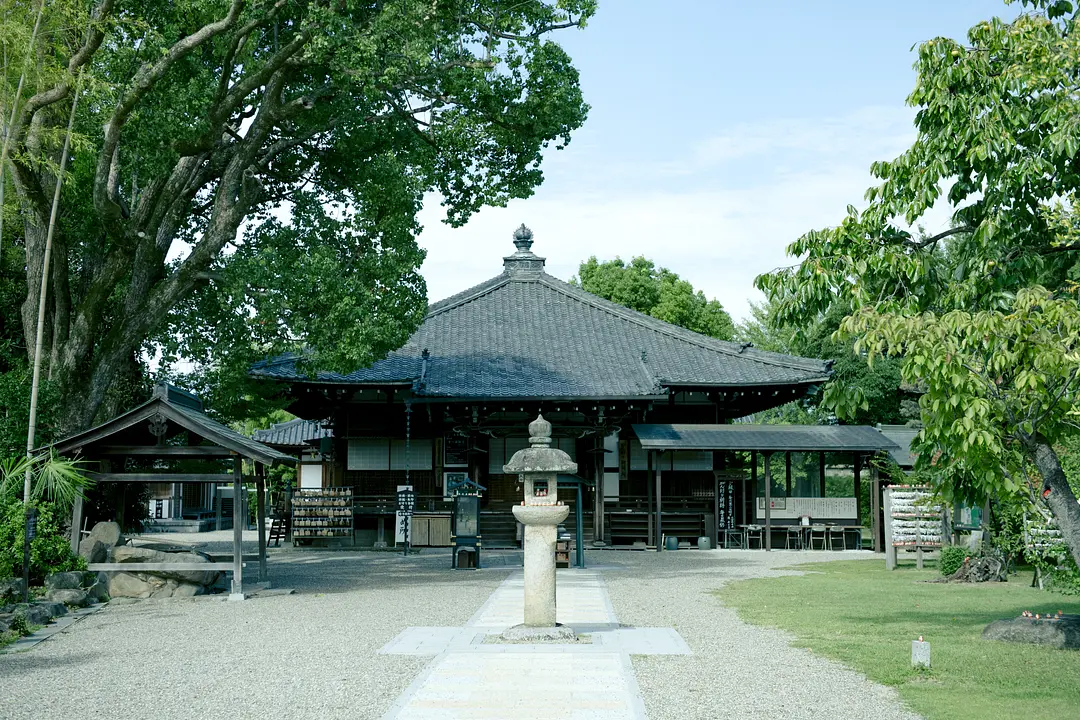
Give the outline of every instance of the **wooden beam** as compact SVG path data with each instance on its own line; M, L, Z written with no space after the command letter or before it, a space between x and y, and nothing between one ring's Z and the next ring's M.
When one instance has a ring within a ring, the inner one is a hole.
M820 465L819 472L820 492L819 497L823 498L826 497L826 473L825 454L822 450L819 454L819 459Z
M136 563L90 563L87 567L88 571L95 572L233 572L235 567L219 563L181 563L159 562Z
M97 482L138 483L211 483L231 481L233 477L231 473L169 473L165 472L159 473L107 473L87 472L87 477Z
M655 467L655 452L650 450L646 452L647 458L647 469L646 484L647 504L646 508L647 524L647 544L654 542L654 517L652 512L654 497L654 489L655 479L654 475ZM622 487L620 487L620 494L622 491Z
M195 458L227 458L236 453L227 448L216 446L103 446L95 449L95 454L115 456L141 456Z
M878 469L876 466L871 466L871 511L872 517L873 551L878 554L883 551L883 541L881 527L881 487Z
M792 497L792 475L791 452L787 451L785 454L785 479L786 497Z
M861 476L862 454L855 452L853 462L854 494L856 501L856 520L860 526L862 522L862 516L861 512L862 508L861 489Z
M83 496L80 494L74 499L70 532L70 545L72 554L78 554L81 537L80 531L82 526L83 506Z
M758 476L757 469L758 455L757 451L751 451L751 468L750 491L744 499L744 514L748 514L744 519L744 524L755 524L756 520L756 503L758 488Z

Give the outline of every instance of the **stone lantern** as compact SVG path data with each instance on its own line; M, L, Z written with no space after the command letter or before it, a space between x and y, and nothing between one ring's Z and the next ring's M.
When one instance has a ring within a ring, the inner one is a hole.
M569 507L558 502L558 473L576 473L577 466L564 451L550 447L552 425L540 415L529 426L531 446L517 452L503 468L505 473L522 475L524 482L524 501L513 508L513 514L524 526L524 630L544 628L549 636L556 631L556 583L555 550L557 527L568 515ZM567 627L564 634L573 635Z

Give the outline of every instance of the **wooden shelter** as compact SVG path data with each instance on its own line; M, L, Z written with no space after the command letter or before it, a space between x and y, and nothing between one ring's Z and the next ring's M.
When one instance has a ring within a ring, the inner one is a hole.
M266 581L265 466L296 463L295 458L248 438L207 416L198 397L174 386L163 384L156 386L150 400L102 424L57 442L52 447L58 454L82 461L89 470L87 476L99 483L143 483L170 488L173 497L182 497L180 487L190 485L201 485L213 488L221 484L231 484L234 499L241 496L244 459L252 461L257 492L257 521L259 536L259 581ZM241 597L243 576L242 534L244 524L237 515L240 504L234 504L232 571L232 594ZM101 563L90 565L91 571L205 571L207 566L190 564L125 563L121 565ZM74 505L71 528L73 549L77 549L82 518L82 499Z

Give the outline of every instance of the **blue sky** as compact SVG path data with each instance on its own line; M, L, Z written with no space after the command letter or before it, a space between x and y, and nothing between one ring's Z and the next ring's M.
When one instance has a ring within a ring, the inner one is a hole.
M548 258L547 271L566 280L590 254L605 259L643 254L676 272L722 303L737 320L747 315L748 301L762 299L752 285L755 275L786 263L784 247L805 231L838 223L847 204L861 205L872 161L892 158L911 143L913 111L903 102L915 83L912 45L935 36L963 37L969 27L991 16L1015 16L1017 8L996 0L907 0L730 2L726 0L601 0L599 11L587 28L555 35L573 57L592 111L565 151L549 153L544 166L546 180L532 198L481 211L462 229L443 226L436 197L427 204L420 218L426 227L419 241L430 252L423 268L432 302L499 273L502 256L511 252L511 232L522 221L535 231L535 252ZM940 207L925 222L928 231L947 226L948 210Z

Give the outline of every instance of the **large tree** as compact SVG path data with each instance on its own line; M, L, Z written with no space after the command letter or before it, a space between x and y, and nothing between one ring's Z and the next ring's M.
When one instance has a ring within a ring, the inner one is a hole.
M874 163L871 170L881 183L867 191L865 209L850 208L839 226L807 233L787 249L800 264L758 278L758 284L777 304L779 322L798 323L822 313L839 301L853 308L838 332L869 357L900 357L904 379L921 389L920 465L935 468L945 494L972 500L1023 492L1052 514L1074 557L1080 563L1080 508L1063 472L1055 445L1077 432L1080 418L1080 217L1076 211L1080 180L1080 29L1073 4L1059 0L1030 0L1015 21L989 20L972 26L965 43L938 37L918 46L917 83L908 103L916 107L917 140L894 161ZM951 228L930 235L912 229L940 198L953 207ZM836 384L825 395L839 408L850 407L852 397Z
M664 321L713 337L725 340L732 339L734 326L729 315L716 299L708 300L701 291L695 291L692 285L667 268L657 267L655 263L642 256L635 257L627 264L619 258L601 263L594 255L579 265L579 275L572 280L588 292Z
M528 196L542 179L540 160L549 143L561 148L586 116L576 71L550 32L583 24L595 10L595 0L340 0L51 0L7 3L0 25L5 54L0 112L8 140L1 252L24 255L26 291L20 319L29 354L33 352L39 290L60 147L75 94L79 96L72 148L53 245L44 352L46 375L59 384L67 430L90 424L120 379L132 373L153 339L219 368L257 353L304 348L310 358L327 367L352 368L401 344L424 313L416 214L426 193L441 194L449 222L460 225L482 206Z

